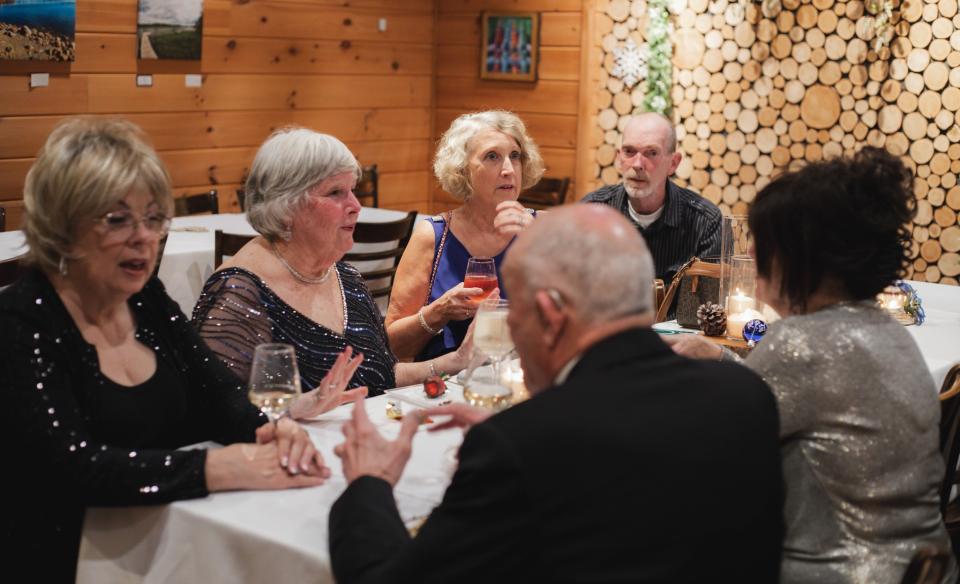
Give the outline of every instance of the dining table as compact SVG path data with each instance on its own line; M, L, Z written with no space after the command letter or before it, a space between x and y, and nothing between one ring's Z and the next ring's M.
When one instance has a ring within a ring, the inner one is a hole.
M333 582L328 546L328 515L333 504L347 486L338 458L333 453L334 446L344 441L341 426L353 415L353 402L302 423L333 473L323 486L277 491L244 491L212 493L207 497L151 507L90 507L86 513L75 580L80 584L193 582L211 584L245 582ZM459 428L430 432L426 421L415 434L411 457L394 491L401 517L412 533L440 502L456 467L456 454L464 434ZM395 439L402 423L388 416L387 409L400 407L404 413L446 401L463 402L462 386L451 381L442 397L428 399L421 384L397 389L362 401L372 422L386 439ZM198 446L218 447L211 443Z

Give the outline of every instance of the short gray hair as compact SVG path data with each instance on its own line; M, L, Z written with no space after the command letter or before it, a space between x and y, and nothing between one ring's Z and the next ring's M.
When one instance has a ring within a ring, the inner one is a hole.
M627 123L628 125L634 120L645 117L653 117L658 119L664 123L669 129L667 136L666 152L671 154L675 152L677 147L677 134L674 122L667 116L658 112L645 112L634 115ZM617 142L617 149L622 148L623 140L623 131L618 135ZM627 126L623 126L625 131Z
M289 239L293 214L308 199L310 189L331 176L345 172L352 172L359 181L361 169L355 157L341 141L333 136L298 127L288 127L274 132L260 147L256 155L244 188L248 221L254 229L268 240Z
M59 124L50 134L26 176L23 197L25 215L24 232L29 249L26 260L49 272L56 271L61 258L67 258L70 249L81 236L77 227L106 213L135 187L147 190L162 210L169 215L172 211L173 203L168 172L140 128L127 120L73 117Z
M523 291L532 296L538 290L554 288L572 305L583 320L596 325L631 315L654 312L653 296L654 262L645 242L634 227L618 213L603 205L575 205L546 214L520 237L525 238L521 255L509 258L513 266L509 273L520 278ZM608 215L606 227L598 229L596 223L585 220L589 214Z
M479 112L464 114L455 119L448 130L441 137L434 162L434 173L442 188L453 197L463 200L472 195L473 191L467 167L469 156L468 143L479 131L490 128L510 136L518 143L521 152L522 170L522 179L521 190L531 187L539 181L544 172L544 164L537 145L528 133L524 123L516 114L502 110L490 110Z

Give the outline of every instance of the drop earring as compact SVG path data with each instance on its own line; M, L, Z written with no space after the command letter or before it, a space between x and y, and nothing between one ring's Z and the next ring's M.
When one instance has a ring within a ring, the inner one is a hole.
M59 274L65 278L68 274L68 265L65 256L61 256L58 267Z

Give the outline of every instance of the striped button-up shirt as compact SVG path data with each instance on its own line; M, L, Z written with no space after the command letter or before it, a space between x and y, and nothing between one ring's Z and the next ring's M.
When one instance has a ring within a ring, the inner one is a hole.
M657 278L661 278L668 286L675 272L692 257L696 256L702 259L719 258L721 245L721 213L719 208L706 199L694 192L680 187L668 180L666 184L666 194L662 215L646 229L636 225L645 240L653 258ZM629 198L623 185L617 184L603 187L587 195L581 202L603 203L619 210L626 218L630 219L628 208Z

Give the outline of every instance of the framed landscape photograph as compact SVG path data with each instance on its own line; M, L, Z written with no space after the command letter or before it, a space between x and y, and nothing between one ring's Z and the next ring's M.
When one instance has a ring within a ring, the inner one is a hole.
M201 60L202 47L203 0L139 0L137 28L138 58L146 60L158 59L183 60Z
M539 52L539 14L534 12L521 13L486 12L482 13L482 26L480 66L482 79L521 81L536 81Z
M75 0L0 0L0 60L22 60L67 62L75 60L75 34L76 4Z

